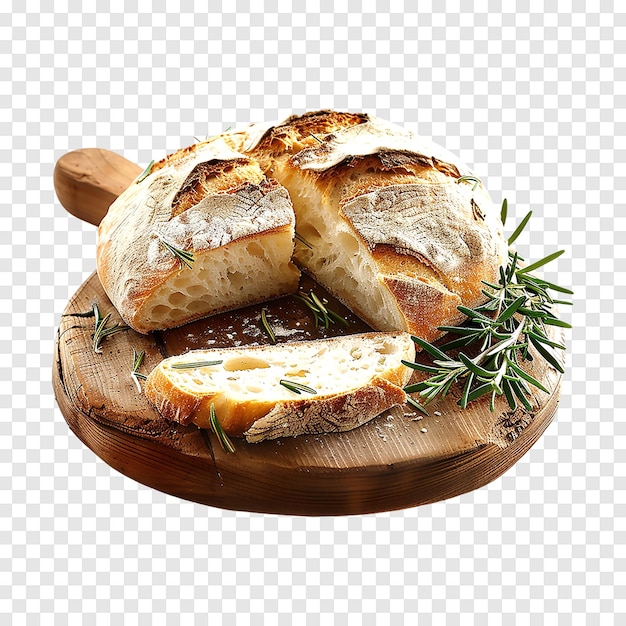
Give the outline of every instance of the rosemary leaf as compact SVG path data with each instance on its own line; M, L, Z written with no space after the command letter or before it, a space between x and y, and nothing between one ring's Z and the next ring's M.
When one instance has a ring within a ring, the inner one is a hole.
M506 224L507 215L508 211L508 203L506 198L505 198L502 203L501 209L501 213L500 215L503 226Z
M419 363L416 362L414 363L403 360L401 362L406 366L410 368L415 370L420 371L427 373L435 373L439 372L439 368Z
M317 329L321 324L327 329L331 323L339 323L347 327L349 325L349 321L327 307L328 302L325 298L321 300L312 290L308 295L302 292L292 296L304 304L314 316L315 326Z
M406 393L416 393L421 392L429 388L430 386L426 381L421 383L417 383L408 385L403 388Z
M280 379L279 383L289 390L297 394L301 394L303 392L309 393L314 395L318 394L316 390L312 388L297 382L284 379Z
M217 417L213 403L210 404L210 423L211 429L217 437L221 447L228 453L234 453L235 451L234 445L228 436L224 431Z
M526 226L532 215L532 211L530 211L523 219L518 226L512 235L508 238L508 244L511 245L519 236Z
M517 271L517 275L526 274L544 265L561 256L564 252L564 250L560 250L549 255L540 260L533 263L518 270Z
M482 182L478 177L471 175L465 175L467 176L462 176L458 178L457 177L456 183L459 184L462 182L474 183L473 188L472 186L472 191L475 191L478 185L483 183Z
M220 360L216 360L214 361L206 361L186 362L176 363L169 366L173 369L181 370L190 369L194 369L213 366L221 364L224 361Z
M159 235L157 235L160 241L163 245L173 256L179 260L181 269L182 269L183 265L190 269L192 268L194 260L194 256L192 252L190 252L180 249L168 242L162 237Z
M137 179L136 183L142 182L150 173L154 165L155 161L153 159L148 165L144 171L142 173Z
M437 359L444 360L450 360L450 357L433 345L426 341L420 338L413 336L412 339L414 343Z
M411 397L407 395L407 403L419 411L426 415L429 415L426 409L423 405L419 403Z
M313 250L313 246L303 237L296 231L295 234L295 238L308 248Z
M513 362L509 362L509 367L522 378L546 393L549 393L549 390L541 383Z
M484 369L478 365L468 357L462 353L459 353L459 358L461 362L465 365L470 372L474 373L479 380L487 380L491 379L495 377L497 372Z
M474 375L471 371L466 380L463 390L462 395L459 401L459 405L464 409L466 408L469 401L469 395L471 391L474 379Z
M147 376L138 372L143 362L145 355L145 351L142 350L139 355L133 347L133 361L131 373L131 377L135 383L136 386L139 393L142 391L141 386L138 380L146 380Z
M503 382L502 389L504 394L506 398L510 408L513 412L517 407L517 403L515 399L515 395L513 394L510 383L507 379Z
M272 344L276 344L276 338L275 333L268 321L267 316L267 309L263 308L261 312L261 322L263 329L268 336Z

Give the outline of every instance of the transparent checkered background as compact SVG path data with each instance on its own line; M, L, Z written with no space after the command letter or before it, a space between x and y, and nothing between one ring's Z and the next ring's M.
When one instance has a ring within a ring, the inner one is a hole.
M626 18L624 3L607 1L519 2L474 1L437 1L403 2L309 1L305 2L98 2L6 1L0 7L0 195L1 320L0 419L0 622L16 624L260 624L485 624L625 624L625 449L626 370L621 363L625 350L625 114ZM66 213L54 196L51 177L56 160L70 149L96 146L112 149L141 164L232 125L323 107L370 111L443 143L476 168L497 201L507 196L514 219L533 209L532 232L519 241L522 252L534 259L562 247L568 251L551 269L550 278L575 289L575 306L564 314L575 326L568 339L568 368L557 418L537 445L506 475L478 491L429 506L376 515L317 519L229 512L188 503L141 486L110 469L71 435L55 402L50 383L54 331L67 300L94 269L95 229Z

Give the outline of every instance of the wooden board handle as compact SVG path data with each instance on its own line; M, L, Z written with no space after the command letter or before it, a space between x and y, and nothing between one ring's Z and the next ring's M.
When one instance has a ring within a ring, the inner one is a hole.
M108 150L96 148L84 148L67 153L57 161L54 172L54 183L55 191L60 202L69 213L87 222L97 226L106 214L110 205L130 184L141 173L142 168L118 154Z

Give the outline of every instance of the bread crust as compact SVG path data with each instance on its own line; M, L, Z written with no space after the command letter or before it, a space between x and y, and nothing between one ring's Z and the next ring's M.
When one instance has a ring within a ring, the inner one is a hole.
M282 245L274 253L282 259L283 276L277 276L272 289L243 295L239 307L293 292L297 289L299 273L290 261L293 249L295 219L289 194L276 180L267 179L255 161L230 149L222 142L202 143L177 152L155 165L145 179L139 177L112 205L99 227L96 255L98 273L104 289L126 323L134 329L143 333L188 322L195 318L224 310L219 307L199 313L190 312L172 322L165 323L150 316L153 295L182 272L192 272L163 243L194 254L194 263L210 257L213 251L235 243L283 232Z
M277 403L268 414L254 422L243 434L250 444L264 440L306 434L316 434L348 431L361 426L392 407L406 403L406 394L400 387L383 378L374 377L368 385L352 392L333 395L320 400L306 399L290 402Z
M230 436L242 437L255 442L264 439L313 433L349 430L368 421L385 410L406 401L406 395L402 388L410 381L412 371L400 362L414 359L415 347L408 334L399 333L367 333L360 335L304 342L317 347L327 346L331 351L333 344L350 341L359 346L372 338L382 341L388 338L396 343L399 350L395 364L379 374L373 373L367 382L355 388L348 380L345 391L315 396L298 396L288 400L269 397L261 393L248 400L233 399L220 389L210 390L185 388L171 379L162 363L151 372L145 384L144 391L147 398L164 418L184 424L194 423L201 428L210 428L210 408L213 404L223 430ZM303 342L296 344L284 344L273 346L256 346L245 348L225 348L202 352L202 359L210 360L214 357L227 361L230 355L238 356L243 352L252 358L262 358L269 352L288 349L292 346L302 348Z
M367 316L371 306L358 287L355 294L342 294L313 267L307 264L304 252L295 258L311 275L374 328L386 330L399 323L399 328L430 340L440 335L439 326L457 324L463 320L456 307L461 304L472 308L484 302L483 281L495 282L509 254L497 211L482 184L464 183L460 179L475 174L451 152L406 130L369 114L322 110L289 117L280 122L249 125L179 151L155 164L149 178L132 185L123 202L113 204L101 227L97 252L98 270L105 289L127 323L142 333L159 327L144 305L156 289L181 271L180 263L165 251L154 234L153 222L170 224L167 230L174 231L177 221L188 220L197 206L211 196L225 202L234 195L238 202L262 208L268 223L238 234L233 241L294 228L290 195L268 176L276 176L294 198L302 190L314 190L328 215L341 221L359 244L359 255L374 267L367 280L376 284L383 301L389 301L388 320ZM133 247L138 243L152 251L152 263L158 250L158 264L154 269L138 262ZM276 292L241 303L248 304L286 292L283 286ZM201 258L212 246L198 247L193 250ZM132 209L142 202L150 208L141 213ZM291 273L291 291L296 290L295 271ZM166 202L153 200L165 194L170 193ZM180 241L182 247L189 245L189 237ZM241 221L241 214L233 216L232 223ZM251 196L268 200L255 203Z
M339 215L363 246L362 252L376 263L379 281L392 295L404 324L403 329L431 341L442 334L437 326L458 324L463 320L456 307L461 304L471 308L484 302L483 281L497 282L500 268L506 262L508 251L497 210L482 183L462 182L461 177L475 176L471 169L446 149L390 123L368 115L352 118L340 113L320 111L297 118L293 117L241 144L261 162L271 161L274 175L289 189L294 201L300 189L316 189L329 214ZM361 315L370 308L356 292L353 299L340 296L344 303ZM384 328L383 321L367 318L367 312L363 318L375 328ZM312 275L335 295L340 295L313 270ZM318 130L317 140L309 137L312 120Z

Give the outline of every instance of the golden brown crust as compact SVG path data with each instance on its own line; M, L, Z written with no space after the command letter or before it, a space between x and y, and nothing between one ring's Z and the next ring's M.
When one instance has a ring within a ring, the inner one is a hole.
M350 392L338 394L321 399L305 399L297 401L279 403L265 416L255 421L245 430L244 435L248 442L253 443L263 440L298 435L348 431L363 425L390 408L406 403L406 394L400 387L383 378L374 377L369 385Z
M192 417L200 406L203 398L201 396L181 391L175 386L162 369L156 367L146 381L144 388L144 392L146 397L157 409L164 418L170 421L174 421L184 425L191 422Z
M294 139L306 125L306 120L290 120L287 125L293 127L294 132L281 125L281 137L289 137L284 146L260 141L255 149L256 154L273 146L267 157L274 162L275 176L287 186L296 205L294 194L303 194L300 211L306 212L306 200L313 195L307 189L315 189L326 210L343 218L358 240L367 247L380 272L380 279L393 295L406 323L404 329L431 337L438 336L437 326L457 323L462 320L456 308L460 303L472 308L483 302L483 281L496 282L500 266L506 262L507 249L497 211L483 186L457 182L461 177L474 175L469 168L444 149L383 121L368 116L357 125L334 128L332 132L305 146ZM369 305L356 301L343 301L360 314ZM333 285L322 281L323 285L333 293ZM376 328L381 327L366 316L367 321ZM268 142L274 131L268 131L265 136Z
M140 333L179 325L200 317L279 296L297 289L298 273L290 262L293 245L294 213L288 193L277 181L266 179L257 162L232 150L222 142L201 143L177 152L157 164L145 178L139 177L112 205L99 227L96 255L98 274L105 290L127 324ZM252 237L266 237L283 232L283 248L275 248L276 268L280 267L275 285L258 294L250 285L249 294L243 293L240 303L228 302L208 310L173 313L174 319L155 319L152 314L155 293L177 279L181 272L193 273L194 269L188 268L167 248L166 243L194 255L193 267L200 267L213 251L220 249L224 256L235 243L244 243Z
M242 185L262 183L264 176L256 163L247 158L239 158L226 161L215 159L198 163L187 177L172 200L172 218L200 202L205 195L212 193L235 193Z
M302 367L314 367L326 375L324 367L307 355L323 350L337 360L340 349L372 350L389 345L391 360L379 374L364 370L362 364L359 375L366 373L362 384L355 385L351 370L344 374L345 390L313 396L304 395L286 399L269 390L245 398L232 396L230 390L207 382L192 384L187 376L178 374L175 381L170 363L174 357L156 367L148 377L144 388L146 396L164 418L184 424L194 423L201 428L210 428L210 411L213 406L222 428L227 434L236 437L245 436L251 440L334 430L349 430L368 421L388 408L406 401L406 396L402 388L410 381L411 370L402 364L402 360L413 360L416 348L406 333L367 333L359 335L273 346L257 346L245 348L227 348L186 355L192 360L216 360L226 363L232 358L240 359L243 353L250 360L271 359L271 355L292 350ZM253 376L247 370L243 377Z
M297 115L291 115L285 120L272 124L253 124L240 131L234 131L221 136L233 149L250 155L257 159L267 176L274 176L274 172L279 169L282 163L302 150L319 144L327 136L339 130L367 122L371 117L364 113L353 113L328 110L320 110Z

